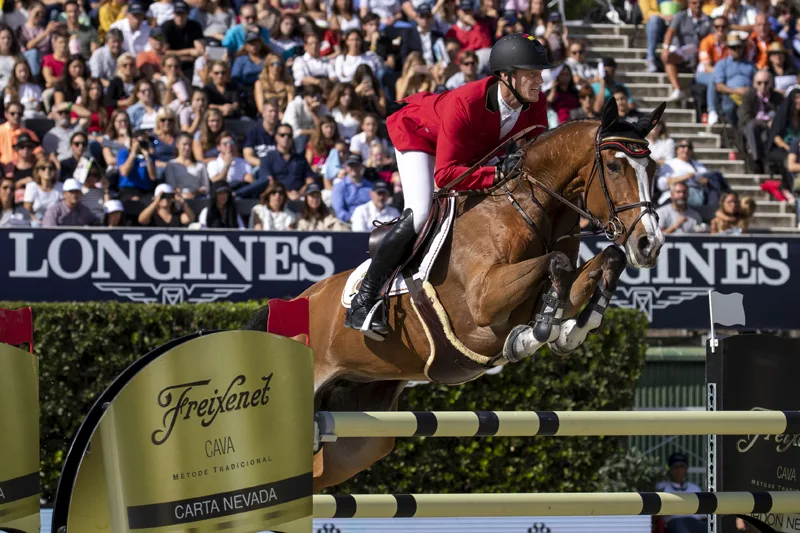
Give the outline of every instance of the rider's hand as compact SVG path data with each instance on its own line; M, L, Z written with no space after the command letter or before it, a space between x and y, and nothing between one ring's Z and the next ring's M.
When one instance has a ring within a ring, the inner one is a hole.
M508 176L512 170L516 167L519 161L524 156L519 150L508 155L497 164L496 178L498 181Z

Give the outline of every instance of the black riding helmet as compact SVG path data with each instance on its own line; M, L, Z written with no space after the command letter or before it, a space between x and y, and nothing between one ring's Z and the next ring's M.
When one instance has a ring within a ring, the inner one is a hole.
M492 47L489 60L489 71L500 80L500 73L505 72L511 76L516 69L537 70L551 69L555 67L548 59L546 50L536 38L528 34L514 33L503 37ZM503 82L520 102L525 102L514 88L508 82Z

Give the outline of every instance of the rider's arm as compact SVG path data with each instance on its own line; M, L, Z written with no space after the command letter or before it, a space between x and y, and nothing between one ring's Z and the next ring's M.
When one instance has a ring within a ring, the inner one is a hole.
M442 187L463 174L470 167L463 162L473 160L486 154L476 154L474 148L470 146L469 140L475 137L475 125L471 123L463 102L456 101L444 107L440 120L440 131L437 141L435 179L437 187ZM495 168L487 166L478 168L456 186L454 190L461 190L487 188L493 185L495 176Z

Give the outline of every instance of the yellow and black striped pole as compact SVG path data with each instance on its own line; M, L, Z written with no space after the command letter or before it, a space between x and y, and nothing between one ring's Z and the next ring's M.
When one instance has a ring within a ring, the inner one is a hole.
M661 493L654 492L630 493L551 493L517 494L449 494L415 495L407 494L385 495L314 495L314 518L424 518L449 517L585 516L662 515L784 513L800 513L800 491L782 492Z
M656 435L771 435L800 433L800 411L595 411L525 411L513 412L491 411L441 412L321 412L316 413L316 421L323 441L344 437L414 437L541 436L633 436Z

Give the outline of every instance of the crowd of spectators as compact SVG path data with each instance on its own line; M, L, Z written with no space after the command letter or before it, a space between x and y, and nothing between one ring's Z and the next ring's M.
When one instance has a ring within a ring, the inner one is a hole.
M607 99L616 99L621 120L636 120L644 114L619 76L614 57L589 62L587 43L570 37L560 13L548 9L545 0L259 0L256 4L235 0L155 0L50 1L20 0L3 4L0 20L0 86L3 123L0 127L0 161L4 169L0 225L104 225L275 230L306 229L367 231L402 212L403 194L384 119L402 105L399 100L421 91L446 91L487 76L488 55L493 42L509 32L529 32L543 44L557 68L543 72L550 128L569 120L598 117ZM678 72L691 70L706 122L723 119L739 125L752 165L775 166L782 179L770 185L775 197L794 202L793 176L800 164L800 91L794 92L799 39L792 10L783 0L746 5L737 0L682 0L674 13L661 0L639 0L648 42L648 70L665 71L674 89L669 99L682 98ZM674 205L674 185L684 183L689 208L720 204L717 212L705 210L694 230L737 227L711 221L725 216L728 186L722 174L709 172L692 157L691 142L674 141L663 126L651 133L653 156L659 163L658 195L665 209ZM671 217L677 229L688 227L683 215ZM775 119L786 108L788 117Z
M764 181L761 188L778 200L797 206L795 176L800 167L796 165L800 151L795 141L800 135L800 87L797 82L800 63L800 20L792 3L786 0L686 0L679 2L656 0L638 0L646 30L647 50L647 70L652 73L665 72L672 87L669 101L681 100L689 93L693 96L697 121L712 125L722 122L732 127L731 144L743 156L748 172L765 173L781 177ZM667 231L705 231L707 224L693 222L700 207L702 221L709 223L711 231L738 231L746 227L755 205L751 198L743 198L736 210L731 212L733 200L726 195L731 191L720 174L710 173L690 156L693 149L690 142L679 142L671 160L664 160L660 180L662 199L673 198L663 209L671 223L661 225ZM690 74L693 78L688 90L683 90L678 73ZM731 228L725 222L726 213L739 217L741 223ZM690 210L685 212L675 204L686 202ZM673 186L680 182L686 185L673 190ZM675 217L676 209L685 214Z

